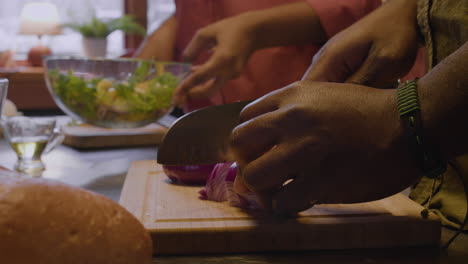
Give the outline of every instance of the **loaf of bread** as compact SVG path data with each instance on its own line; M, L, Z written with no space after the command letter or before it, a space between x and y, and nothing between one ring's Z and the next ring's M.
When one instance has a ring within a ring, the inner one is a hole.
M142 264L151 263L152 248L150 236L139 221L122 207L113 201L100 195L50 180L5 176L0 174L0 263L11 264L121 264Z

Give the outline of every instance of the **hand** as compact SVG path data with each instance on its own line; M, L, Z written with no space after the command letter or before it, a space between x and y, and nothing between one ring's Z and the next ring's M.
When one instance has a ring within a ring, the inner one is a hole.
M316 200L322 203L353 203L379 199L396 193L413 184L420 176L407 142L403 137L396 105L396 92L392 90L383 90L357 85L301 81L271 93L249 104L241 113L241 124L232 131L232 148L237 162L242 170L239 180L235 185L236 191L243 185L262 196L270 195L274 209L281 213L294 213L309 208L311 201ZM293 181L283 186L289 180Z
M394 86L398 78L407 73L414 63L418 47L416 14L417 0L394 0L388 2L369 15L338 34L328 41L314 57L312 64L303 79L318 81L345 82L367 85L375 87L383 87Z
M192 72L178 87L175 92L174 98L174 102L179 105L183 104L188 97L193 98L205 98L210 96L222 87L227 80L238 77L252 52L254 40L247 18L243 16L236 16L231 18L225 19L203 28L198 31L185 50L184 55L189 61L194 59L204 51L209 50L213 52L208 60L204 64L193 67Z

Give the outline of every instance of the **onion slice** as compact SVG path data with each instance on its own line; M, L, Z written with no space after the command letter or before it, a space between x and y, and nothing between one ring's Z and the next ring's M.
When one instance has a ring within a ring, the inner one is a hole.
M193 185L201 185L205 184L212 171L216 164L209 164L207 165L186 165L182 166L176 165L163 165L163 169L165 173L169 178L173 182L186 184Z
M232 162L220 163L215 166L207 180L205 188L199 191L199 199L221 202L228 201L231 206L249 209L261 209L257 196L253 193L241 194L234 192L234 181L237 176L238 170L237 164Z

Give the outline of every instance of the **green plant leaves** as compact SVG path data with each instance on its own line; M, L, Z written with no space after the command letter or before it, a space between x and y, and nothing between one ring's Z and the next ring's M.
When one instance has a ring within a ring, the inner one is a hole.
M136 22L133 16L131 16L127 15L122 17L111 20L108 24L108 25L111 30L112 31L117 30L121 30L126 33L129 33L141 35L145 35L147 30Z
M113 19L107 22L100 20L94 16L90 22L82 24L66 24L62 26L67 27L78 32L85 37L90 38L106 38L108 35L117 30L121 30L126 33L142 35L146 34L145 28L138 24L132 16L126 15L119 18Z

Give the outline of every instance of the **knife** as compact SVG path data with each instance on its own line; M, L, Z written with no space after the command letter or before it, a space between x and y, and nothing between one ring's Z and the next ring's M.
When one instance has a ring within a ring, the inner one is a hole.
M181 117L172 124L159 147L158 151L157 162L164 165L189 165L210 164L233 160L228 150L230 133L239 123L239 115L242 109L252 101L242 101L240 102L203 108L189 113Z

